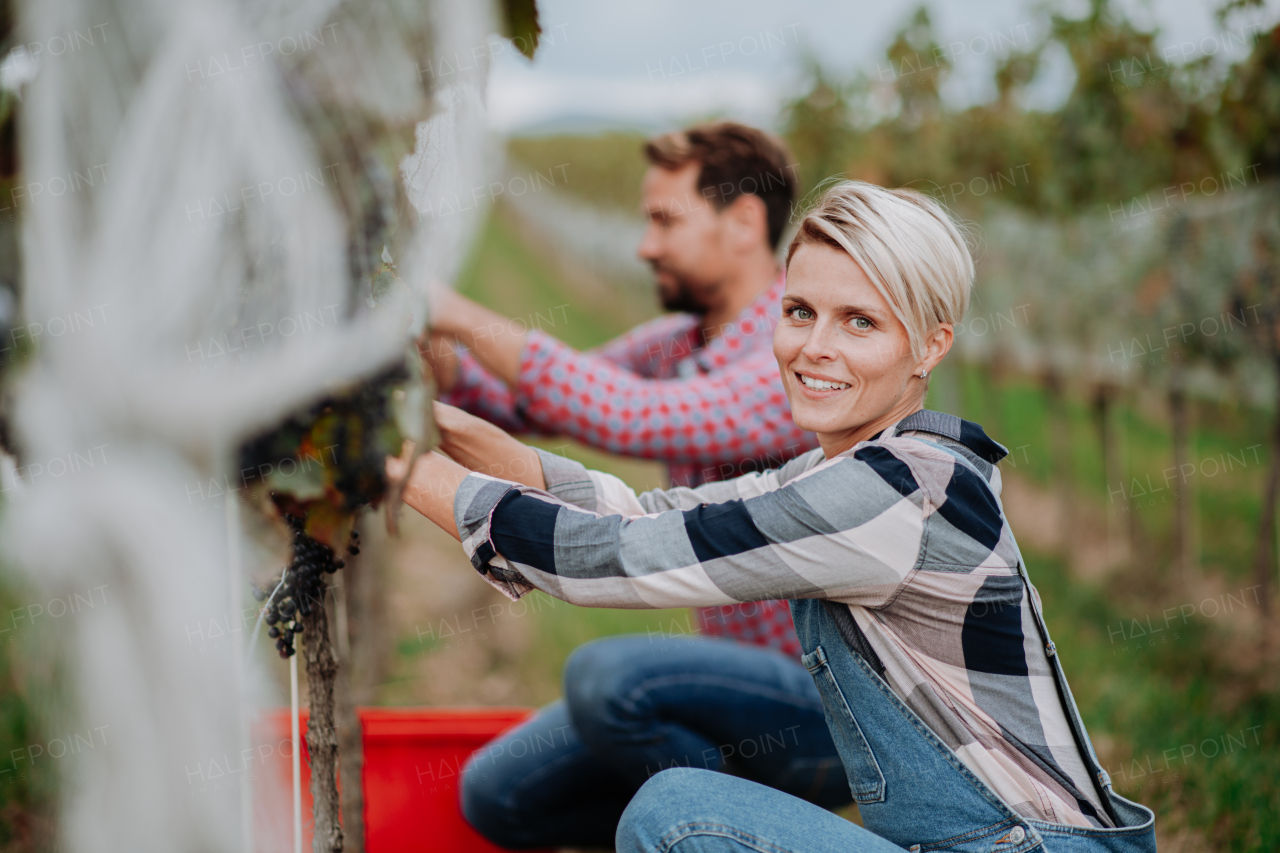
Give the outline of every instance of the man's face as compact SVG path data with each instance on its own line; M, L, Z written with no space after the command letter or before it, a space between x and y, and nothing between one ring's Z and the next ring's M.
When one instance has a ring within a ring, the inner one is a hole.
M722 218L710 202L699 193L697 186L700 164L694 162L674 171L653 166L648 169L642 184L642 209L648 220L646 231L638 249L638 256L653 268L663 307L668 310L706 314L726 273L729 260Z

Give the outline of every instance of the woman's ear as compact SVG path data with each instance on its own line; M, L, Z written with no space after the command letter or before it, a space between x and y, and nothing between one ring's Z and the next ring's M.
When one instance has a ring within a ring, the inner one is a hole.
M922 371L927 372L933 371L936 366L948 353L954 341L954 330L952 325L948 323L941 323L926 338L924 352L915 372L919 375Z

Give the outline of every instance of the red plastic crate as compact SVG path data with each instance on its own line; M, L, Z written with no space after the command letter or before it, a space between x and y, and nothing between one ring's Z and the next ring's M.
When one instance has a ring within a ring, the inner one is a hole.
M414 851L484 853L502 850L483 839L464 820L458 802L458 775L470 754L533 713L527 708L364 708L357 711L363 728L366 841L368 853L410 853ZM269 790L255 790L256 848L263 853L292 853L292 802L289 710L283 709L265 713L254 727L254 744L265 765L255 784ZM309 789L309 760L304 741L301 767L303 791L303 850L311 850L311 799ZM305 738L307 713L301 712L301 731Z

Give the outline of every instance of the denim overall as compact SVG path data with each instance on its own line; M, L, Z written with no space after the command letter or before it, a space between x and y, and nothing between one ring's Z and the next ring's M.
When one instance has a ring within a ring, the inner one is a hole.
M1103 801L1116 828L1084 828L1028 819L1013 810L982 782L892 690L858 649L875 656L843 606L814 599L790 601L797 633L804 653L801 661L813 676L824 701L826 717L866 829L899 846L914 851L946 850L961 853L1018 853L1035 850L1070 853L1156 853L1153 812L1112 792L1110 777L1099 764L1073 698L1019 554L1019 571L1069 722L1084 761L1099 782Z

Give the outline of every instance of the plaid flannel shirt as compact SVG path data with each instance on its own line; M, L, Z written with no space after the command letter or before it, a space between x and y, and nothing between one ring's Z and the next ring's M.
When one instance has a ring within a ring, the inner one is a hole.
M674 485L691 486L777 465L817 446L815 435L795 427L772 350L772 335L778 321L785 280L781 276L708 343L704 341L699 318L689 314L666 315L644 324L590 353L579 352L536 329L531 331L522 355L517 387L514 391L487 371L465 350L460 353L458 384L441 399L513 432L537 431L565 435L618 454L666 461ZM800 651L786 602L764 601L696 609L700 632L773 648L794 656Z
M999 502L1000 476L995 464L1006 452L975 424L924 410L830 460L816 450L775 470L691 489L654 490L637 497L623 482L548 453L542 455L547 492L473 474L464 480L455 502L455 518L473 564L489 582L514 599L535 587L577 605L640 608L717 605L773 598L818 598L836 603L854 638L897 695L951 748L962 762L1017 811L1030 818L1078 826L1111 825L1071 730L1040 636L1020 569L1021 558Z

